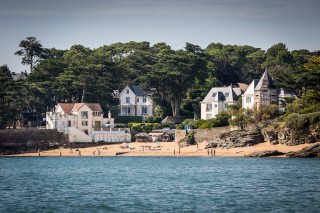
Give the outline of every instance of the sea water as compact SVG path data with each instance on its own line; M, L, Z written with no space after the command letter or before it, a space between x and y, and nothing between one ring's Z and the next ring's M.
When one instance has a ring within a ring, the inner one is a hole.
M320 212L320 159L313 159L238 158L162 157L0 157L0 212Z

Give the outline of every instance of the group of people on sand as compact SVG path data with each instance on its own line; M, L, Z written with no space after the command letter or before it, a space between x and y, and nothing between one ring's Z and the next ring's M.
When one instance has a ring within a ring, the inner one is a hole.
M209 149L208 147L207 152L209 157L211 154L211 157L215 157L216 152L215 149Z
M100 150L98 148L97 151L98 156L100 156ZM97 150L93 151L93 155L95 156L96 155L96 151Z

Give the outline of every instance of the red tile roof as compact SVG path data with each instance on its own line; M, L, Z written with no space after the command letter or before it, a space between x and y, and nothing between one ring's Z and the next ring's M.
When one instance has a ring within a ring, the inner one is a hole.
M74 103L59 103L60 106L65 114L73 114L71 112L74 105Z
M240 89L244 92L246 91L249 86L249 85L242 83L238 83Z
M99 103L59 103L60 107L61 107L65 114L72 114L72 111L77 111L84 105L86 105L93 111L103 112L101 107Z
M103 112L100 104L98 103L86 103L92 111L94 111Z

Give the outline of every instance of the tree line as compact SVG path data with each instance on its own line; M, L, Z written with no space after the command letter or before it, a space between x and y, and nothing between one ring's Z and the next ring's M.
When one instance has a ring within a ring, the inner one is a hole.
M21 58L21 63L30 67L30 75L24 80L14 81L11 77L11 71L7 65L0 66L0 120L2 127L16 120L38 120L43 117L45 112L51 109L59 102L96 102L100 103L104 111L111 110L112 114L117 115L118 100L113 94L113 90L121 90L127 85L140 85L146 91L152 93L153 99L156 104L155 116L162 118L168 115L181 115L187 118L200 117L200 102L212 87L232 85L236 87L239 82L250 84L252 80L260 78L263 72L267 68L278 86L292 91L300 98L306 95L314 102L320 100L319 88L320 72L320 51L297 50L289 51L285 44L279 43L272 46L266 51L247 45L224 45L220 43L212 43L203 49L198 45L186 43L184 49L174 50L167 44L163 42L152 45L148 41L138 42L116 43L109 45L105 45L95 49L91 49L82 45L72 45L70 49L64 50L53 48L44 48L35 37L29 37L19 43L19 49L15 54Z

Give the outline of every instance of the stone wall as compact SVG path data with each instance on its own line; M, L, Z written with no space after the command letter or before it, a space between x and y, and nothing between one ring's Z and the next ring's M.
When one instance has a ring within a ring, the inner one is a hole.
M188 133L189 132L194 131L196 132L194 136L196 142L201 142L206 141L210 142L211 141L216 141L218 137L219 139L220 134L225 133L230 131L230 127L215 127L217 128L203 129L188 130L188 132L185 130L176 130L175 137L175 142L177 142L184 138Z
M230 131L230 127L215 127L217 128L203 129L198 129L194 131L196 131L195 138L196 142L201 142L206 141L210 142L211 141L215 141L219 138L220 134L229 132Z

